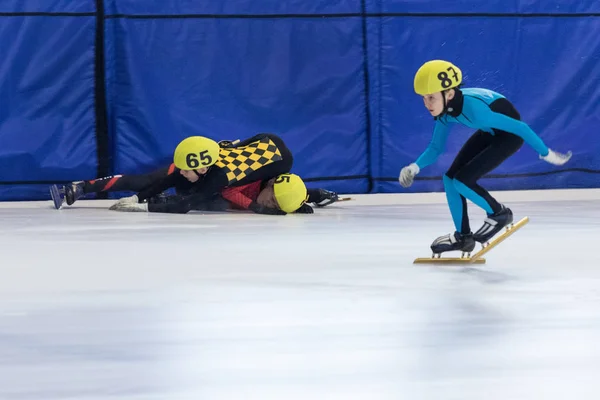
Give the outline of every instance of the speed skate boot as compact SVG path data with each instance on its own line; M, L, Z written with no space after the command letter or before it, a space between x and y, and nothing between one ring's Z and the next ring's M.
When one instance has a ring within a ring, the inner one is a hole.
M508 225L512 224L513 218L512 212L509 208L502 206L503 209L493 214L489 214L478 231L473 234L473 238L476 242L483 243L487 242Z
M467 234L462 234L458 232L455 232L450 234L438 237L431 245L431 249L434 254L439 254L450 251L461 251L467 253L472 252L475 247L476 243L471 233Z
M480 243L486 243L499 232L504 228L509 225L513 222L513 214L511 210L502 205L502 209L496 213L488 215L484 222L482 226L473 236L474 240Z
M85 195L83 188L84 182L80 181L81 182L73 182L64 186L64 196L65 202L70 206L77 200Z
M333 203L339 200L339 196L336 192L330 191L323 189L317 189L317 194L316 199L310 199L312 203L319 207L324 207Z

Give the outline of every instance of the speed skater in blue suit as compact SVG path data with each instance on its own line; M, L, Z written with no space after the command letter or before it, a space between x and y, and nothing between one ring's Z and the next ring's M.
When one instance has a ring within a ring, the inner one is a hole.
M457 123L477 130L463 146L443 177L444 188L456 231L438 238L432 243L431 248L434 254L457 250L469 253L474 249L476 242L485 243L513 221L512 211L493 198L477 181L486 174L495 169L516 152L526 143L536 151L541 159L555 165L564 165L571 157L571 152L562 154L549 149L542 139L525 123L521 121L520 115L511 102L499 93L484 88L462 88L462 72L458 67L445 60L433 60L421 65L414 78L414 91L423 97L424 105L435 119L433 137L428 147L415 161L401 170L399 181L403 187L409 187L420 170L434 163L444 150L451 123ZM484 224L473 234L470 227L467 209L467 199L487 212Z

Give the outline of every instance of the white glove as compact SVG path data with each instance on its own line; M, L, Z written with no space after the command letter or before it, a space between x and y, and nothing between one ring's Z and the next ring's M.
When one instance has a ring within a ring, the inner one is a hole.
M120 198L117 202L110 207L109 210L115 210L117 206L128 204L134 204L139 202L138 196L136 195L132 195L134 196Z
M128 212L148 212L148 203L117 203L111 207L111 210L117 211Z
M549 151L548 155L544 156L539 156L540 158L549 163L556 165L562 165L566 163L571 158L572 154L571 150L565 154L559 153L549 149Z
M402 169L399 177L399 181L402 186L406 188L412 185L414 178L420 171L420 169L417 164L413 163L407 166Z

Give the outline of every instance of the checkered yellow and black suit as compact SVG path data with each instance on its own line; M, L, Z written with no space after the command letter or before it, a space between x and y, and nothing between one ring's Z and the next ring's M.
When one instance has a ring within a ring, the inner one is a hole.
M220 156L215 166L223 169L227 176L229 185L234 184L250 176L261 168L278 161L282 161L283 158L280 150L270 137L266 136L258 140L253 142L245 146L234 148L225 148L220 150Z

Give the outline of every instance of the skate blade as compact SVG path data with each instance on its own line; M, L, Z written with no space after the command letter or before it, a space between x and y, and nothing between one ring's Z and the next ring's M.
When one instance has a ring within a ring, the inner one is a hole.
M57 185L51 185L49 189L51 197L53 201L55 209L60 210L62 207L64 203L64 197L61 197L61 192Z
M339 198L336 200L330 200L321 204L314 203L316 207L322 208L335 203L349 201L354 199L350 197L346 197L344 198Z
M430 257L428 258L418 258L414 260L413 264L431 264L454 265L477 264L485 264L486 260L483 258L479 258L475 260L471 257Z
M510 236L529 222L529 217L525 217L517 222L506 227L503 233L499 235L491 241L479 251L470 258L475 262L488 252L498 245Z

